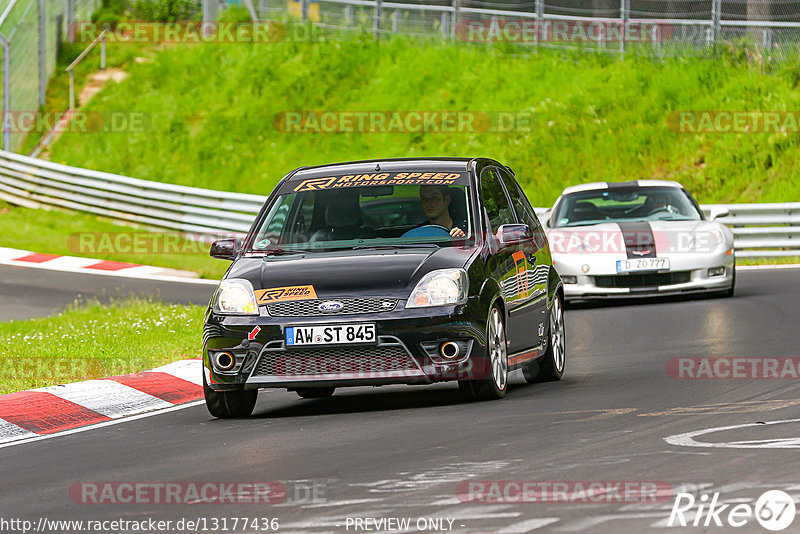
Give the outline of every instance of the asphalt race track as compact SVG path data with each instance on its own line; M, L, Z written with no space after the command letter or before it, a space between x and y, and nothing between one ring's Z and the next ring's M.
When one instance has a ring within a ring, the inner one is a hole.
M562 382L528 386L515 375L507 398L501 401L474 403L462 402L456 386L363 388L338 391L332 399L302 400L292 392L262 391L254 416L248 420L214 421L202 404L87 431L0 448L0 499L4 516L30 520L193 519L254 518L278 518L281 532L355 532L356 518L410 518L413 533L419 518L445 519L441 526L455 532L486 533L563 532L637 533L666 526L674 502L671 491L689 491L698 497L719 492L719 502L753 504L760 495L771 488L787 491L797 502L800 491L800 382L795 379L676 379L667 374L668 360L677 357L732 357L763 358L800 356L800 269L739 271L736 298L627 302L608 306L580 305L567 310L568 347L566 376ZM289 495L281 504L83 504L73 489L85 482L282 482ZM120 290L159 292L163 298L205 303L213 287L129 281L97 276L1 270L2 311L17 303L33 313L71 301L76 291L86 295ZM595 502L472 502L458 489L477 481L547 482L648 481L670 489L665 499L619 502L613 495ZM729 532L732 527L690 527L665 529L678 532ZM766 532L753 519L738 532ZM742 425L728 430L707 430Z

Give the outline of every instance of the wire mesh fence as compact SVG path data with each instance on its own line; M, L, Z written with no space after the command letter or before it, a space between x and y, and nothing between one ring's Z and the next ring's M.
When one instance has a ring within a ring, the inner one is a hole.
M767 60L783 60L797 57L800 46L800 0L463 0L441 0L430 2L369 0L252 0L261 20L268 20L291 15L321 27L338 30L371 31L377 36L390 33L435 37L472 42L506 42L537 47L588 49L617 54L644 53L658 56L705 55L719 46L736 44L748 47Z

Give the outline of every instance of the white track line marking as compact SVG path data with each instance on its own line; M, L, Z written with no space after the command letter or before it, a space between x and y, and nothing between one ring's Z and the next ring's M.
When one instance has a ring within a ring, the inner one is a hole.
M38 436L36 434L20 427L3 419L0 419L0 447L4 443Z
M47 392L113 419L171 407L173 404L138 390L111 380L90 380L57 386L49 386L32 390Z
M549 518L540 518L527 520L513 524L496 531L496 534L525 534L532 531L547 526L560 520L556 517L551 517Z
M113 420L51 434L45 435L34 435L35 437L28 438L1 444L0 449L47 439L51 439L114 425L159 415L170 412L184 409L204 404L205 400L199 400L165 409Z
M725 442L717 443L700 442L695 440L695 437L708 434L730 430L751 427L793 423L800 422L800 419L791 419L787 420L783 420L760 423L749 423L704 429L670 436L663 438L666 442L672 445L696 447L719 448L768 448L779 449L800 448L800 438L785 438L750 441Z

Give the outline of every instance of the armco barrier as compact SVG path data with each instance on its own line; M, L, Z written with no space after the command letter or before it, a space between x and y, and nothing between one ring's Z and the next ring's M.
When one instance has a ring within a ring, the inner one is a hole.
M0 198L14 204L35 208L56 207L98 214L118 221L199 234L245 233L265 200L263 196L219 191L162 183L67 166L0 150ZM701 205L705 213L727 211L728 215L716 219L732 228L736 237L735 244L737 257L800 256L800 202L790 203L764 204ZM537 213L546 212L546 208L537 208Z

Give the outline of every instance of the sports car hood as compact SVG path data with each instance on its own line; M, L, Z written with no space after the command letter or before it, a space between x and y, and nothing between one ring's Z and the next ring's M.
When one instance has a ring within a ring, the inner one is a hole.
M549 229L547 234L553 254L609 254L619 258L663 256L685 253L709 253L723 246L732 246L733 235L729 229L715 221L691 220L687 221L655 221L620 223L605 223L596 225Z
M313 286L315 294L320 298L352 296L383 296L405 299L422 276L434 269L463 267L475 250L474 248L444 247L382 250L351 250L300 255L239 257L235 262L225 278L247 278L256 290L300 286Z

